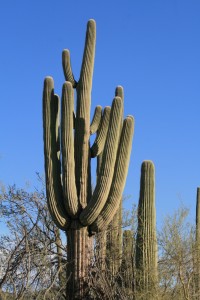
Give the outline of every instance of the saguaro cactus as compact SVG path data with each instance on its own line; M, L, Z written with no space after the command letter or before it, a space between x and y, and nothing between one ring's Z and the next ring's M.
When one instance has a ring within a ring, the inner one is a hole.
M196 205L196 240L195 257L195 295L196 295L195 299L200 299L200 187L197 188Z
M63 86L62 93L61 118L61 126L59 119L59 98L54 93L54 85L52 77L47 77L44 82L43 106L44 147L47 199L50 212L54 221L58 227L67 233L68 270L67 295L68 299L82 299L84 292L84 279L86 275L88 264L88 247L91 243L88 236L105 229L111 221L119 206L127 174L132 141L134 121L132 116L128 116L123 122L123 126L121 130L121 122L123 107L122 99L118 96L114 98L111 109L105 107L103 116L101 116L101 107L96 108L92 123L90 127L90 109L92 82L96 36L96 26L94 20L89 20L87 27L85 46L79 81L74 79L70 61L70 54L68 50L63 50L63 68L66 81ZM102 152L101 165L96 186L92 195L90 161L91 157L98 157ZM94 133L98 129L98 134L93 146L90 149L90 134ZM77 97L76 114L74 112L74 99L73 88L75 88Z
M125 288L127 289L127 293L132 294L133 294L134 288L134 253L133 236L133 232L130 230L124 230L123 235L123 242L122 261L121 270L123 278Z
M156 299L156 294L155 294L157 278L157 249L156 226L156 221L155 198L155 183L154 166L151 161L143 161L141 168L140 193L138 208L138 225L136 243L136 290L140 295L141 299Z

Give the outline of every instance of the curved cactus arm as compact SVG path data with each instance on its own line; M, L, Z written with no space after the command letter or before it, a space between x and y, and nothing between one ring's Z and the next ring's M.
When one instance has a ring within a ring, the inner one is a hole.
M122 101L120 97L115 97L112 104L111 113L108 132L104 150L103 153L101 170L97 180L97 184L92 197L85 209L81 212L80 216L80 220L83 225L89 225L93 223L103 208L108 196L113 176L118 146L120 133L122 108Z
M94 114L93 119L90 126L90 133L91 135L97 132L98 129L101 121L102 115L102 108L101 106L97 106L95 109L95 110Z
M112 183L109 195L105 205L103 209L98 217L95 221L90 227L90 230L97 232L102 230L106 228L106 226L110 223L114 216L120 204L125 183L127 175L131 151L133 134L134 130L134 120L132 116L128 116L124 121L120 139L116 162Z
M92 159L93 158L99 155L103 150L105 143L108 130L109 123L110 117L110 111L111 109L108 105L104 110L100 127L97 134L96 138L90 150L91 154Z
M60 229L65 230L70 226L70 220L63 205L63 197L61 181L61 169L59 157L59 152L58 129L59 125L58 120L59 105L59 101L58 97L54 95L54 85L52 77L47 77L44 82L43 99L43 117L44 139L44 148L45 162L46 184L46 189L48 205L50 213L53 219L56 224Z
M62 93L62 106L61 123L62 159L63 186L64 202L65 207L68 213L71 217L75 217L77 214L79 208L76 188L75 177L75 173L74 150L74 139L73 122L74 100L74 95L72 86L70 82L65 82L63 86Z
M77 84L76 79L75 81L71 66L70 55L70 51L68 49L64 49L62 53L62 62L63 70L65 78L65 80L71 82L71 83L74 89L75 87L76 89Z

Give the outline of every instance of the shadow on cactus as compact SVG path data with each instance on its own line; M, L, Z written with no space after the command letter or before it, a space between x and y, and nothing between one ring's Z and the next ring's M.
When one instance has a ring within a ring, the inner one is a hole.
M127 174L132 142L134 123L133 116L126 117L121 125L123 110L123 102L120 96L123 87L117 87L111 108L107 107L103 110L100 105L96 107L92 123L90 125L90 115L92 80L94 63L96 36L96 25L94 20L88 20L84 52L79 81L74 80L70 59L70 54L68 50L63 51L62 60L65 79L62 90L61 113L61 122L60 118L60 103L59 98L54 92L54 83L52 77L47 77L44 82L43 101L44 152L45 156L46 190L49 210L54 221L60 229L65 230L67 235L68 269L67 296L71 299L78 299L84 296L84 280L92 251L92 235L105 229L111 221L119 206L123 191ZM96 186L92 194L91 179L90 159L101 156L101 165L98 176ZM90 147L90 136L93 132L97 134L94 144ZM76 89L77 100L75 113L74 108L74 93L72 89Z

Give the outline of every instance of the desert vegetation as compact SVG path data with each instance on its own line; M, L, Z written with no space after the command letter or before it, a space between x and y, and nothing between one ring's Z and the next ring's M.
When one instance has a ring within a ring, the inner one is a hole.
M123 215L121 227L123 234L122 241L121 256L118 256L118 248L115 254L109 250L109 242L110 231L117 229L109 227L106 232L100 233L95 235L92 254L85 277L86 286L84 299L151 299L195 299L199 299L199 240L198 236L199 220L199 191L197 195L197 211L196 224L188 219L189 210L182 205L171 215L166 216L160 229L156 231L156 239L148 241L148 235L150 230L146 232L146 236L142 243L139 237L145 229L137 227L141 222L135 218L141 214L141 198L141 191L138 209L135 205L131 211L123 211ZM26 189L19 189L15 186L1 188L1 204L0 208L1 218L1 226L6 227L6 233L1 235L0 251L1 255L0 285L1 299L66 299L67 266L67 240L60 230L55 226L48 211L43 180L40 177L41 188L29 193ZM113 270L114 260L111 265L108 261L114 257L117 267ZM153 218L145 223L152 227ZM103 256L100 247L105 251ZM144 280L147 281L144 289ZM149 268L153 265L154 269Z
M72 71L69 49L62 52L62 61L65 80L62 90L61 102L54 90L54 79L49 76L44 79L43 100L43 117L45 178L38 177L40 188L30 192L25 189L20 189L15 186L2 187L0 197L0 213L2 222L7 229L6 233L1 235L0 252L1 265L0 274L0 298L5 299L131 299L137 300L172 299L200 299L200 236L199 232L200 216L200 192L197 188L197 198L196 225L187 222L188 209L181 207L172 216L167 216L160 231L156 229L155 186L155 167L153 162L149 160L143 161L141 166L139 199L131 212L123 211L123 193L128 171L134 128L134 118L129 115L124 118L124 92L121 86L116 87L112 105L104 108L97 105L91 123L90 118L91 95L96 39L96 24L94 20L88 20L85 43L79 81L75 79ZM92 189L91 160L97 158L96 185ZM91 134L96 134L93 144L89 145Z

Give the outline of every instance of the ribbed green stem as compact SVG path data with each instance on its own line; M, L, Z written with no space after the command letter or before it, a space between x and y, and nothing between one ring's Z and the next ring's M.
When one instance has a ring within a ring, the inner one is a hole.
M74 145L73 122L74 98L72 86L70 82L66 82L63 86L62 97L62 120L61 124L62 140L61 138L62 144L62 158L63 190L65 199L64 202L66 209L68 213L72 218L76 217L78 212L79 206L76 188L75 179L75 174L74 151Z
M156 288L157 278L157 249L156 226L156 221L155 198L155 181L154 166L151 161L143 161L141 169L140 194L138 209L138 226L136 244L136 286L137 292L141 293L144 295L142 299L155 299L154 293Z
M57 121L58 117L59 107L59 101L58 97L54 95L54 85L52 77L47 77L44 82L43 103L43 117L44 139L45 167L46 179L46 186L47 198L49 210L53 219L56 224L60 229L65 230L70 226L70 220L64 207L64 201L60 176L61 172L61 168L59 159L58 154L59 150L58 135L58 127L59 125Z
M117 152L120 130L120 122L122 110L122 103L121 98L114 98L111 110L110 123L107 136L105 147L103 154L102 163L100 174L97 180L97 184L92 197L86 208L82 211L80 215L80 219L81 223L85 225L89 225L93 223L100 213L103 208L108 196L113 176Z
M118 149L117 156L114 173L111 186L109 195L107 200L102 210L99 215L95 221L90 227L91 230L97 232L105 229L109 223L110 223L119 207L127 175L132 143L133 132L134 126L134 121L132 117L128 116L124 121L123 129L122 130Z
M107 249L107 255L110 257L109 268L114 271L113 276L119 269L121 264L122 250L122 197L120 201L119 207L112 220L110 223L107 238L107 244L108 242ZM115 96L119 97L121 98L123 103L124 103L124 94L123 87L118 85L115 91ZM121 124L123 124L123 116L124 112L123 110L122 115ZM115 249L115 251L112 250ZM117 257L118 259L115 258Z
M65 77L65 80L71 82L72 86L75 88L77 84L76 79L75 81L74 76L72 72L70 57L70 53L68 49L64 49L66 50L63 50L62 57L62 61L63 69Z
M82 64L80 78L76 87L77 93L76 121L75 124L75 172L77 192L81 206L84 208L89 200L90 194L88 196L88 192L90 189L88 182L90 175L90 148L89 142L90 134L90 113L91 97L92 81L94 64L94 60L96 39L96 25L94 20L89 20L87 27L85 45Z

